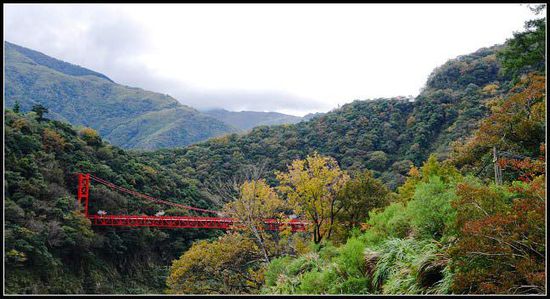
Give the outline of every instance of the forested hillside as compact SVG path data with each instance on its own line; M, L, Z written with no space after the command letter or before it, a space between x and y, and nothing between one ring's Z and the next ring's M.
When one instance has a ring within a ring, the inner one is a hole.
M496 57L499 45L491 48L481 49L473 53L449 61L431 74L422 93L413 101L401 98L355 101L323 115L293 125L263 126L255 128L248 134L240 135L234 134L175 150L164 150L144 154L153 160L160 159L175 171L189 171L189 175L205 182L229 176L245 164L266 163L269 170L282 170L294 159L302 158L314 151L336 158L343 169L358 170L370 169L393 189L404 182L405 176L412 165L419 165L434 151L441 158L446 158L451 142L467 136L477 128L480 119L487 115L488 110L485 106L487 100L508 91L510 82L509 77L499 74L500 67Z
M178 230L160 230L152 228L90 228L90 222L80 213L76 211L76 172L89 172L125 187L171 201L209 208L210 203L201 200L194 180L143 162L139 157L103 142L94 130L87 128L76 131L66 123L41 119L33 112L22 114L7 110L5 114L5 189L4 198L5 224L4 228L5 244L6 293L162 293L168 264L190 245L194 239L211 236L216 231ZM167 214L183 212L123 196L108 188L92 184L90 212L95 214L100 208L111 214L121 213L153 215L163 209Z
M5 41L5 84L4 107L12 107L17 100L22 111L30 111L33 105L41 104L49 110L49 117L76 125L88 126L96 130L106 139L118 146L125 148L152 149L182 146L231 132L237 132L235 128L180 103L170 96L117 84L102 74L49 57L41 53L9 43Z

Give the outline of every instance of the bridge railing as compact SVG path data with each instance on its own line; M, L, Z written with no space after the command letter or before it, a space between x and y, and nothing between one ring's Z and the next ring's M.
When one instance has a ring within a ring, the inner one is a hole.
M216 229L223 229L227 230L240 228L239 220L233 218L211 217L177 216L154 216L132 215L88 215L87 218L91 221L93 225L100 226L154 227L165 228L193 228ZM306 231L307 226L307 222L292 220L288 222L284 222L273 219L268 219L264 220L265 227L262 229L275 231L284 229L288 224L293 232Z

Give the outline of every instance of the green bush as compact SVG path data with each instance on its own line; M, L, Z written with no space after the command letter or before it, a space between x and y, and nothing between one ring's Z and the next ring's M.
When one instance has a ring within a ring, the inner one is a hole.
M333 245L332 242L328 241L326 243L322 244L318 251L319 258L324 261L331 261L334 257L338 256L338 248Z
M366 232L361 236L359 238L369 246L376 246L386 239L391 237L398 238L403 238L407 236L410 230L410 221L406 212L406 206L402 203L392 203L383 210L371 212L369 216L369 221L367 222L368 228Z
M369 292L368 287L370 283L369 279L366 277L350 277L340 285L338 285L341 294L368 294Z
M365 259L364 254L365 244L360 240L356 238L348 239L347 243L339 249L340 254L336 260L339 267L345 272L347 276L359 278L364 277L365 273Z
M289 264L292 260L290 256L285 256L279 258L273 259L270 263L265 273L265 280L266 286L271 287L276 285L280 275L287 275L287 268Z
M338 275L333 267L329 267L323 271L319 271L317 270L310 272L305 273L301 279L301 283L298 289L298 293L305 294L326 294L331 292L335 292L337 291L333 288L335 283L338 279Z
M455 231L453 229L456 219L456 210L451 206L451 202L457 198L454 185L444 183L440 177L433 175L427 183L419 183L416 188L413 198L408 204L406 209L414 231L418 238L432 238L439 241L445 234L451 234Z

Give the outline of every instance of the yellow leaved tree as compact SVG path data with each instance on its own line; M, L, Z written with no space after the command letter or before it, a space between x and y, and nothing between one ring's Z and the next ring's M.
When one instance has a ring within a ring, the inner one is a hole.
M320 243L323 238L330 238L332 231L334 222L339 211L339 207L337 204L337 195L339 191L349 179L348 175L340 169L335 159L314 153L313 155L307 156L305 160L295 160L288 168L288 173L276 172L277 178L280 182L278 190L288 198L289 203L295 211L298 214L311 222L310 226L313 234L313 239L316 244Z
M255 239L259 246L266 262L270 262L269 255L270 257L269 249L273 247L270 232L263 230L264 224L264 220L269 219L279 219L284 208L284 201L281 200L273 189L262 179L245 181L241 186L239 196L236 200L228 203L224 205L223 212L230 217L239 219L238 229L250 233Z
M229 233L214 241L208 241L204 240L197 242L178 259L173 262L166 282L168 287L167 293L174 294L228 294L257 293L262 285L264 268L257 246L252 240L238 233Z

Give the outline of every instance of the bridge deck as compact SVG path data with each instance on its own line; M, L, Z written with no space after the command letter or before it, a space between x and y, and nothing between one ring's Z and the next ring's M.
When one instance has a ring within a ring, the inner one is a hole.
M238 227L239 221L233 218L211 217L176 216L153 216L131 215L88 215L87 218L91 220L92 225L101 226L119 226L142 227L177 228L191 228L222 229L226 230ZM267 219L263 221L265 225L264 230L280 230L284 228L282 223L274 219ZM307 223L299 220L290 220L288 224L293 232L301 231L305 231Z

